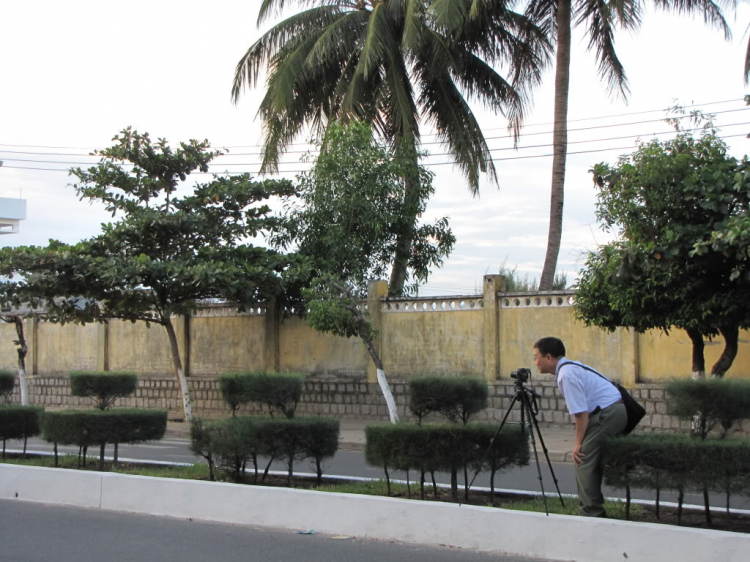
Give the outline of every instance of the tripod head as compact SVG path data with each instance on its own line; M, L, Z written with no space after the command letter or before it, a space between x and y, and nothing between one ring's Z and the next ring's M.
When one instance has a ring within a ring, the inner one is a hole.
M540 398L540 395L533 390L524 386L526 382L530 381L531 374L531 370L527 368L520 368L510 373L510 377L515 380L515 384L516 392L522 392L527 393L531 395L536 398Z

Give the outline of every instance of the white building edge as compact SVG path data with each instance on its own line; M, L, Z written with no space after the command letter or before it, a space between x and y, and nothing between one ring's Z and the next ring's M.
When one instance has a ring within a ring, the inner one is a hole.
M26 199L0 197L0 234L13 234L19 232L20 221L26 219Z

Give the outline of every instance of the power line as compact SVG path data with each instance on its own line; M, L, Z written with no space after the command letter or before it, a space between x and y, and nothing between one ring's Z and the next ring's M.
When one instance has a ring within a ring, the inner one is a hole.
M674 130L669 131L649 132L611 137L581 140L575 141L568 141L567 145L582 144L596 142L606 142L631 138L640 138L660 135L675 134ZM44 163L86 166L93 165L96 163L88 162L26 159L20 158L10 158L4 157L4 161L15 162ZM511 150L515 151L536 148L541 148L554 146L553 143L540 144L512 147L501 147L488 149L489 152L495 152ZM222 166L260 166L263 164L259 162L242 163L244 162L235 162L231 163L223 163ZM750 121L737 123L724 124L719 128L724 128L750 125ZM448 152L441 153L428 153L425 157L450 156L453 154ZM690 132L702 130L702 127L693 127L695 128L682 129L682 132ZM26 154L53 155L50 153L28 153L24 152L21 154ZM0 153L19 153L12 151L4 151L0 150ZM225 155L228 156L240 156L244 154ZM258 153L247 153L247 155L254 155ZM133 165L128 162L121 165ZM70 156L73 154L59 154Z
M578 151L568 151L566 155L572 155L596 153L619 150L629 150L638 148L638 145L628 145L630 146L615 147ZM541 154L517 156L502 158L492 158L491 161L505 161L552 157L552 153ZM20 166L3 166L3 168L12 169L64 172L69 172L69 169L32 167ZM252 172L228 171L221 172L193 172L193 175L237 175ZM460 163L454 161L438 162L439 163L427 162L421 165L426 167L435 166L456 165ZM280 170L274 175L304 173L310 170L308 169L302 170ZM739 134L719 136L717 138L724 139L742 137L748 137L744 132ZM258 164L225 164L228 165L260 165Z
M614 118L619 117L638 115L668 111L670 107L658 109L582 118L567 120L567 123L571 123ZM84 150L91 151L100 149L90 147L80 147L41 145L0 143L0 147L25 148L39 148L57 150ZM743 102L743 98L686 105L681 107L685 109L736 102ZM213 148L257 148L263 145L227 145L213 144ZM554 125L555 121L523 125L523 127L530 127ZM90 154L51 153L51 155L90 156ZM311 143L291 143L287 146L315 146ZM742 108L742 109L721 111L713 113L713 115L736 111L750 108ZM440 133L424 133L422 137L440 136ZM548 132L525 133L525 136L543 134L552 134ZM486 140L500 138L511 138L512 134L499 137L490 137ZM502 130L506 127L487 128L485 131ZM623 126L621 124L607 125L591 128L605 128L611 126ZM237 155L254 155L259 153L237 153ZM569 131L587 130L590 128L581 128L579 129L569 129ZM659 121L664 119L655 119L657 120L641 121L636 123ZM0 150L4 152L20 153L17 151L7 150ZM430 142L425 144L442 144L439 142ZM22 152L32 154L44 154L35 152ZM674 118L690 117L686 116L675 116ZM465 129L464 133L471 131Z

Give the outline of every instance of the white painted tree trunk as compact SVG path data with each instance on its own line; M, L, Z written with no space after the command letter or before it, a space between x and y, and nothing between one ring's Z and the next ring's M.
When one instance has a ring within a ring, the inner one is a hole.
M395 402L389 386L383 369L377 368L377 379L386 402L391 423L398 423L399 419Z
M180 389L182 397L185 421L189 423L192 419L192 407L190 394L187 380L183 369L180 367L176 369L180 385Z
M28 382L25 369L19 368L18 372L19 380L19 385L21 397L21 405L28 407L29 403Z

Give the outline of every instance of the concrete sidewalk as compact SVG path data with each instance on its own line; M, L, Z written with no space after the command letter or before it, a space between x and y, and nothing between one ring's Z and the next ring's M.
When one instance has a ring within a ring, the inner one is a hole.
M568 429L541 429L542 436L549 453L550 460L554 462L571 462L571 453L575 443L575 432L572 426ZM341 450L364 450L365 442L365 426L389 423L367 420L341 419L340 424L340 434L339 441ZM166 436L174 438L189 438L189 425L182 422L169 421ZM541 460L543 460L543 452L540 444L537 439L537 447Z

